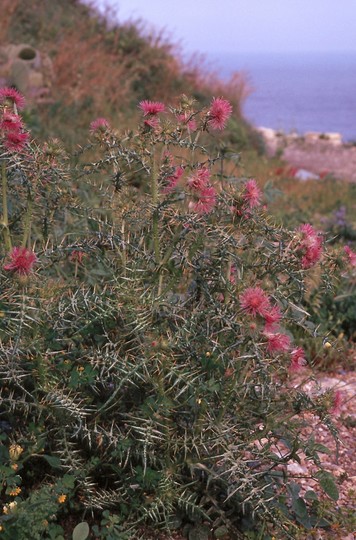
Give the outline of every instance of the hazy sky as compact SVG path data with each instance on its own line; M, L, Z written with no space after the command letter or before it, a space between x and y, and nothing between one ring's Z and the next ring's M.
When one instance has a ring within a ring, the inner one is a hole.
M119 20L143 18L148 23L159 29L165 29L170 40L181 44L185 52L221 53L232 52L334 52L349 51L356 52L356 0L98 0L101 4L106 3L113 7Z

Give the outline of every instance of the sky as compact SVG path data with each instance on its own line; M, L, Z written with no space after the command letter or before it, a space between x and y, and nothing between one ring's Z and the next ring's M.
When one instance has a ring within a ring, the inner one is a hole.
M356 0L96 0L102 5L106 3L111 6L119 21L139 18L145 20L150 28L164 29L167 38L180 46L185 54L198 53L217 55L221 53L258 53L325 52L329 53L346 52L356 53Z

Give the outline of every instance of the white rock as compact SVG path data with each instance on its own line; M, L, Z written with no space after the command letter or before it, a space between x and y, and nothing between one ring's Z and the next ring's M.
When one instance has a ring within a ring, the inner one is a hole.
M276 131L270 128L264 127L259 127L255 129L265 138L269 140L274 140L276 137Z
M291 463L287 465L287 471L292 474L303 474L307 473L307 469L304 467L303 467L297 463Z
M343 141L342 140L342 135L339 133L335 132L331 132L329 133L325 133L325 137L328 141L329 142L335 146L337 146L342 145Z
M316 180L320 178L319 176L307 170L303 169L298 169L294 176L300 180L304 181L312 179L314 179Z
M317 142L320 138L320 133L316 132L307 132L306 134L305 132L304 138L306 143L313 143Z

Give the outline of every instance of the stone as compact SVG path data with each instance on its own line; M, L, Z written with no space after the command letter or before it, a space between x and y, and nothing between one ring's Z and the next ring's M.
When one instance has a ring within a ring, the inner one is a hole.
M339 133L335 132L331 132L329 133L325 133L325 135L323 138L333 145L335 146L339 146L343 144L342 135Z
M294 176L298 179L304 181L314 179L312 180L316 180L320 178L319 176L305 169L298 169L295 174Z
M306 143L311 144L318 142L320 138L320 133L316 132L306 132L304 136L304 139Z
M297 463L291 463L287 465L287 471L291 474L301 474L305 475L307 472L307 468L300 465Z
M21 92L29 102L37 102L37 103L49 101L54 75L52 62L48 55L27 44L14 45L13 43L5 46L0 47L0 87L7 86L13 86Z
M276 153L277 150L280 143L281 136L274 130L270 128L263 127L259 127L255 129L262 137L266 146L267 153L272 156Z

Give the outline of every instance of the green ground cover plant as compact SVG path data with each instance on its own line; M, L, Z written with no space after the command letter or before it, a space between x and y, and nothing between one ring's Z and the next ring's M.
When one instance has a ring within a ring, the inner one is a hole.
M271 539L276 531L285 538L295 538L299 531L330 526L332 517L323 511L323 502L314 491L302 495L297 480L288 474L286 466L305 454L315 465L315 476L329 501L339 500L333 476L322 468L319 454L329 450L305 434L306 411L317 415L338 439L331 419L340 398L331 392L310 396L292 385L291 374L302 370L310 358L301 345L303 338L318 339L318 328L305 308L308 278L317 270L320 289L329 292L341 269L350 273L355 253L333 253L317 230L308 223L291 230L275 224L264 205L265 195L254 179L229 175L226 161L237 159L219 147L219 136L233 112L228 100L218 97L203 108L185 95L172 108L159 101L142 100L139 104L140 122L135 130L118 131L103 117L91 122L89 143L70 160L57 139L41 144L32 140L19 114L24 100L14 88L1 89L1 198L2 232L0 282L0 402L2 501L1 534L4 539L46 538L138 538L143 526L152 524L169 532L179 528L190 538L222 537Z

